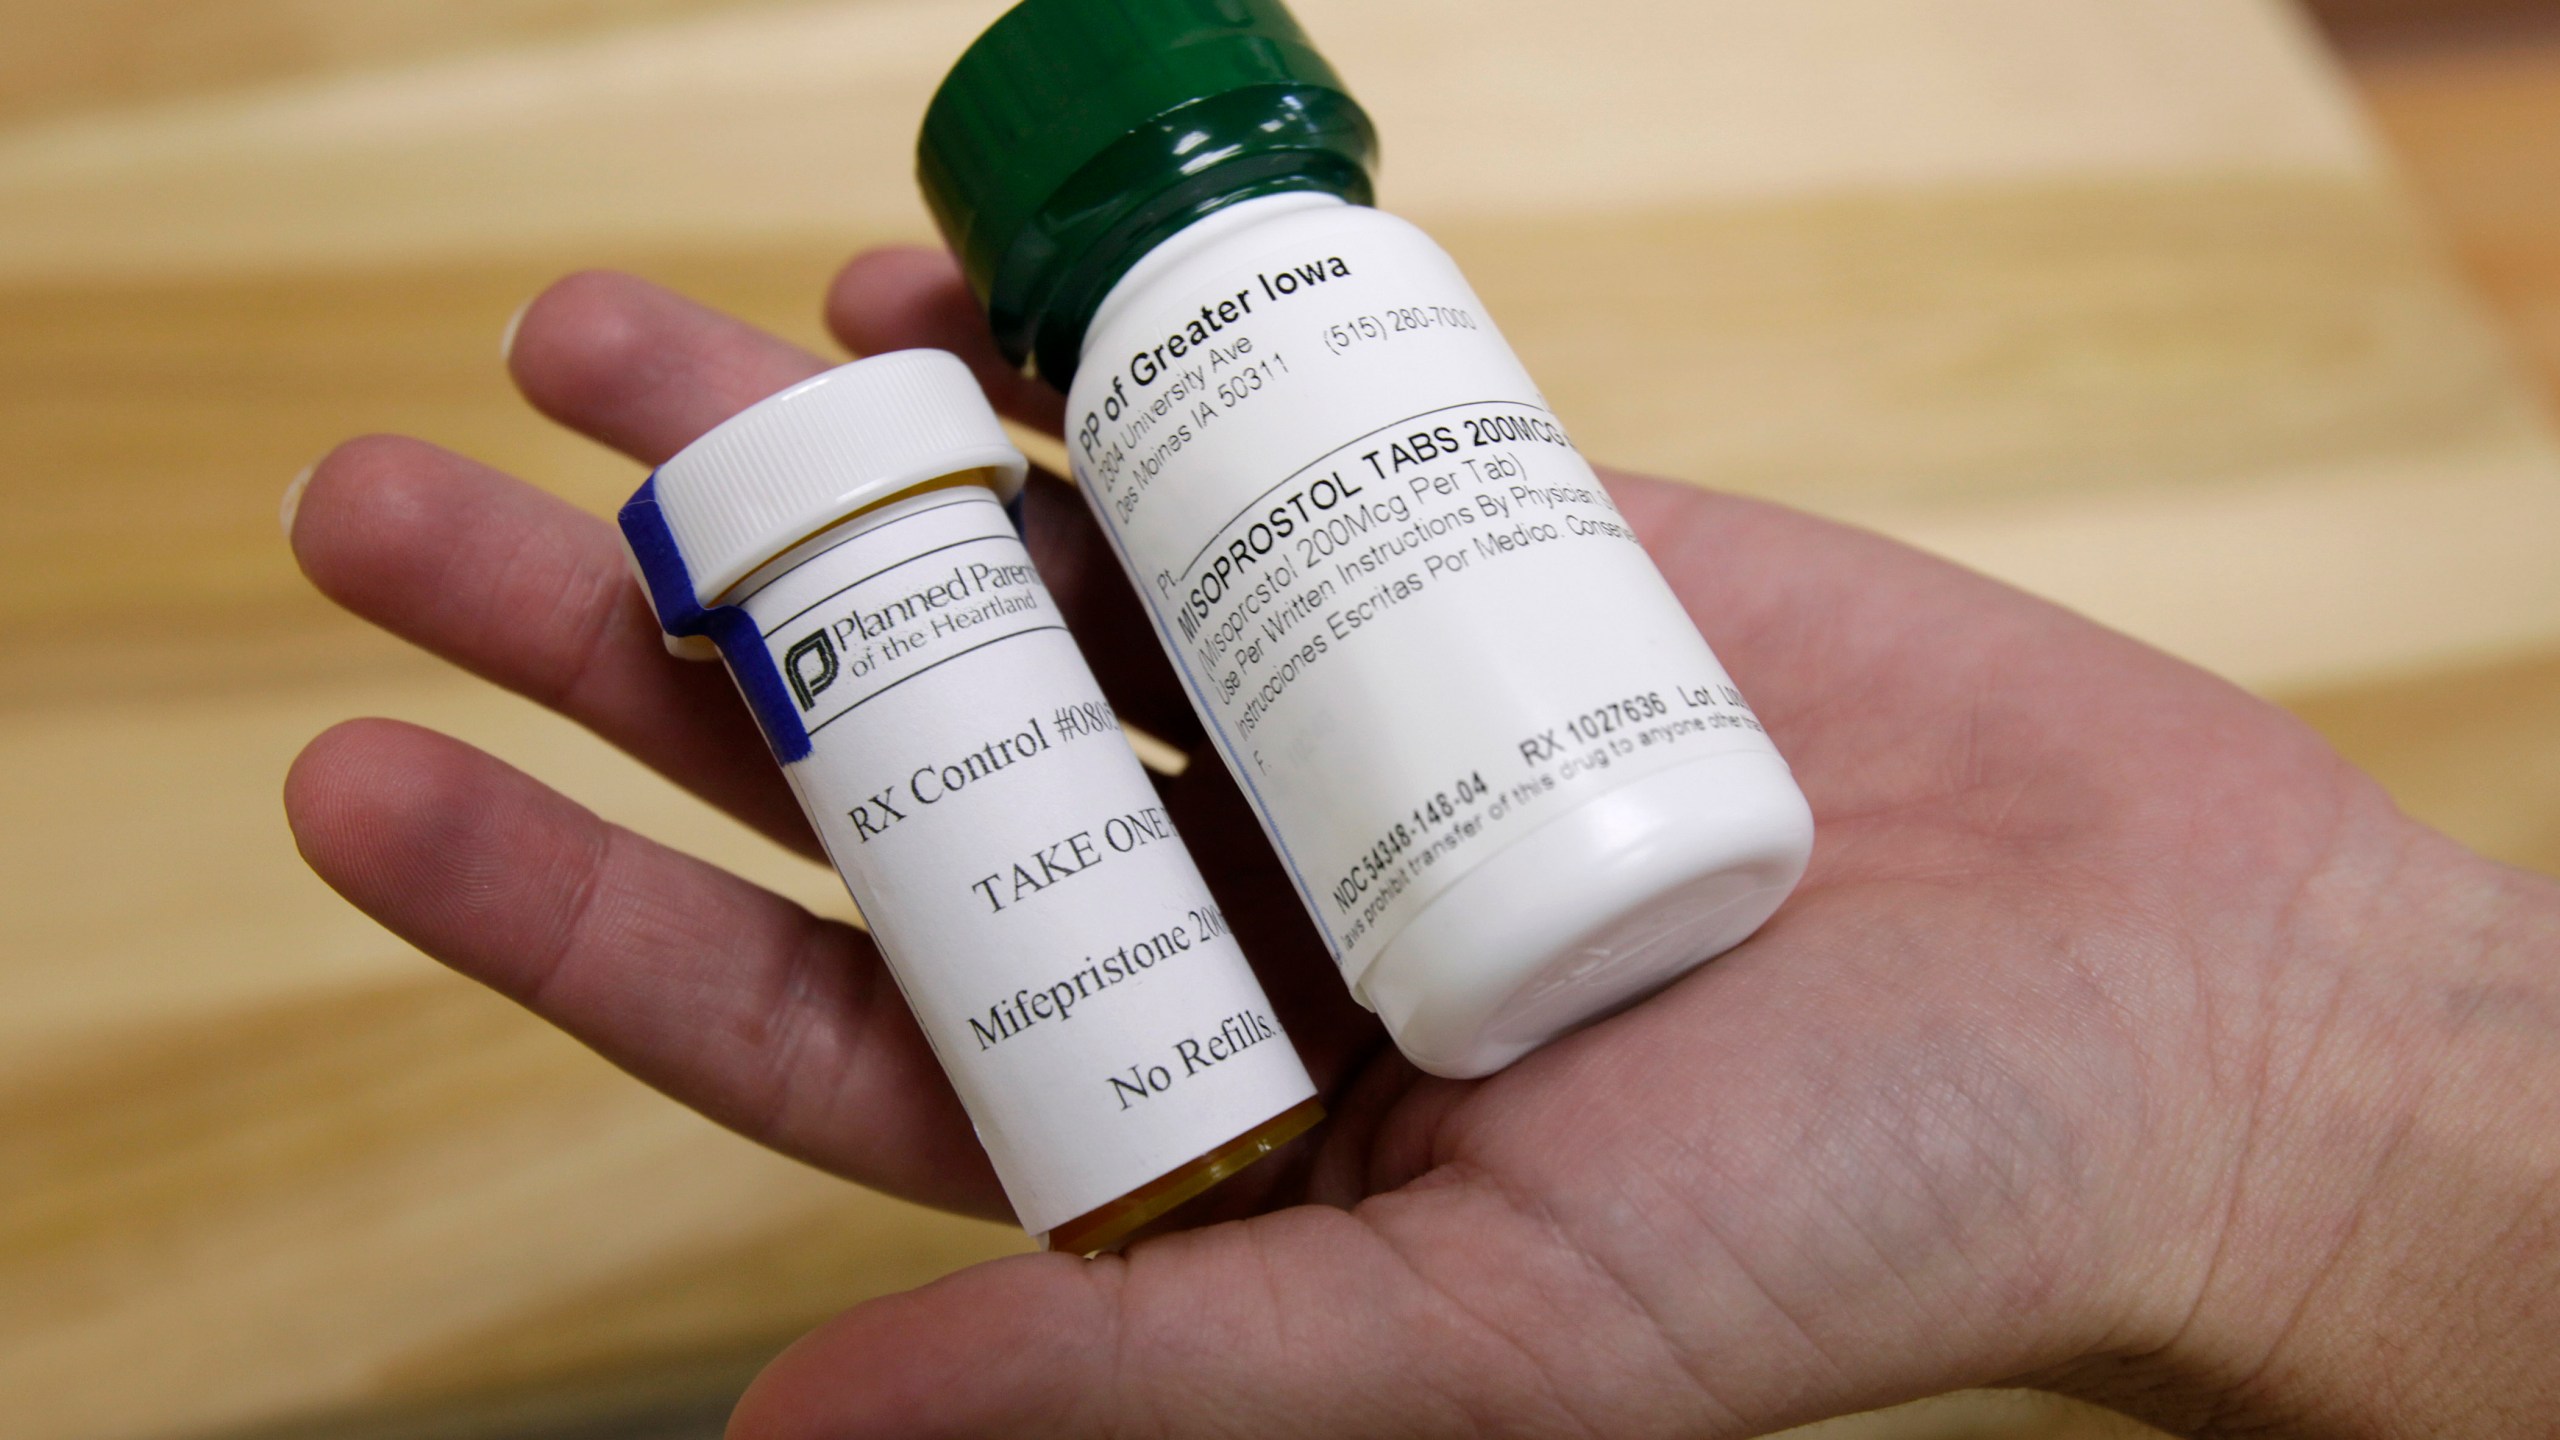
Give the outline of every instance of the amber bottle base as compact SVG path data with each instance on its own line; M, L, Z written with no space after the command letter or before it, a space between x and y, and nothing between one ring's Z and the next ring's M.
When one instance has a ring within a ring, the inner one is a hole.
M1047 1250L1088 1255L1109 1251L1128 1240L1139 1229L1210 1189L1313 1127L1325 1115L1319 1100L1310 1097L1251 1130L1120 1197L1053 1228L1041 1241Z

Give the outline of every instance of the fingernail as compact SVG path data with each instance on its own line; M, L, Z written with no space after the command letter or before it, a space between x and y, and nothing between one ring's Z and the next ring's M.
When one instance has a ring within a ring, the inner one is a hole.
M293 478L283 495L280 510L280 518L284 534L290 543L293 534L296 516L305 492L316 470L316 463L305 467Z
M512 353L522 322L537 297L529 298L517 307L506 323L501 336L500 349L502 365L511 364Z

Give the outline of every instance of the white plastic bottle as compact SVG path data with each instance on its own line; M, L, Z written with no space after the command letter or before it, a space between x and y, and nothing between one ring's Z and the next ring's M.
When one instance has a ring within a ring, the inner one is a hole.
M943 351L906 351L842 366L748 408L664 464L620 514L637 570L677 653L698 655L707 640L727 664L965 1106L1024 1227L1055 1249L1101 1250L1309 1127L1321 1116L1310 1081L1034 569L1003 507L1026 470L963 364Z
M1458 1077L1495 1071L1558 1034L1646 995L1757 930L1801 878L1812 840L1810 812L1771 741L1448 256L1416 227L1367 206L1370 125L1275 0L1026 0L975 43L936 96L920 145L927 196L986 302L999 339L1067 389L1067 445L1076 478L1152 615L1161 641L1353 989L1422 1068Z

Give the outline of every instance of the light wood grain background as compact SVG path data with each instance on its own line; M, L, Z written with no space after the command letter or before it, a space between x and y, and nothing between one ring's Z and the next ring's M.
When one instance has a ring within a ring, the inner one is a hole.
M0 604L0 1282L0 1430L38 1440L216 1434L693 1436L758 1356L830 1311L1018 1245L1017 1236L863 1195L719 1133L396 943L327 894L292 855L275 790L298 744L339 717L392 713L462 734L618 818L839 912L836 882L705 812L584 735L374 636L307 593L277 537L275 504L294 471L347 433L423 433L602 509L636 482L632 467L538 423L510 397L495 360L505 318L552 274L580 264L626 264L814 344L818 287L853 247L929 235L906 174L914 120L938 70L999 7L991 0L91 0L0 0ZM2277 0L1638 0L1555 8L1528 0L1302 0L1299 9L1385 127L1385 197L1449 243L1594 453L1882 526L2081 607L2293 704L2426 818L2510 862L2560 872L2560 470L2544 419L2560 359L2560 35L2508 22L2478 33L2388 16L2350 31L2350 82L2322 36ZM2043 1397L1998 1394L1822 1427L1828 1437L2093 1436L2131 1428Z

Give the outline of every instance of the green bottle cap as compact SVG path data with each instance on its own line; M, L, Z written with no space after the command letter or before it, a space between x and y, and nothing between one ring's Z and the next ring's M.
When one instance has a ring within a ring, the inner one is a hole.
M918 145L918 174L928 205L985 308L1001 348L1062 388L1073 375L1086 327L1111 286L1150 249L1208 212L1240 200L1292 190L1322 191L1366 205L1376 141L1371 122L1278 0L1022 0L964 52L928 107Z

